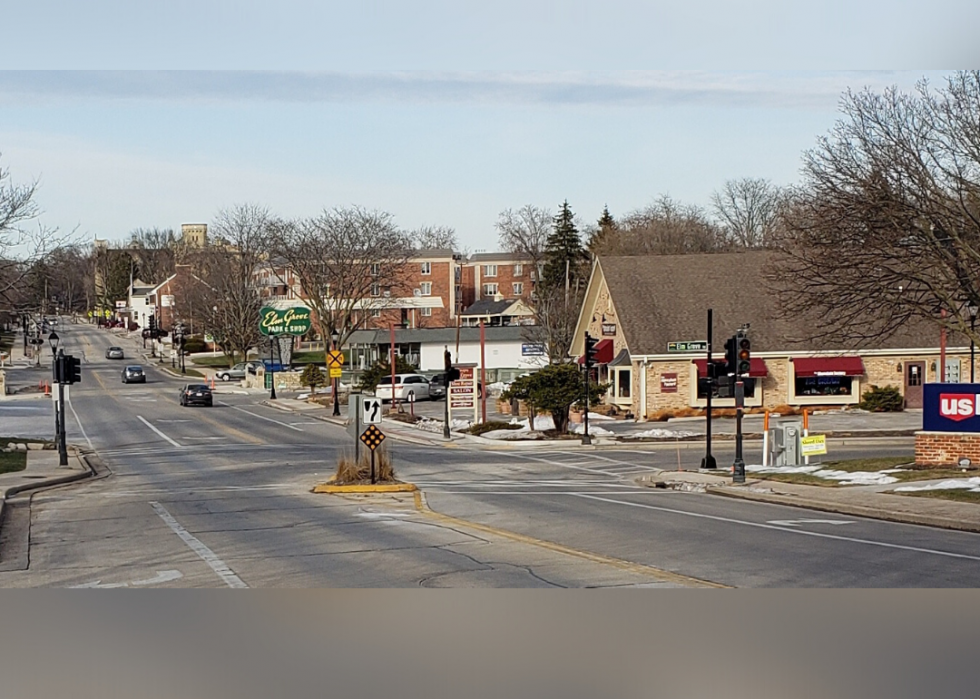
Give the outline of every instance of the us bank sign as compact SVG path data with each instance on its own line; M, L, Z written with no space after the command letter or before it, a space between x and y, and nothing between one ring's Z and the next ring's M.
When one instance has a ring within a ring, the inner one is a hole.
M923 429L927 431L980 433L980 384L925 384L923 388Z

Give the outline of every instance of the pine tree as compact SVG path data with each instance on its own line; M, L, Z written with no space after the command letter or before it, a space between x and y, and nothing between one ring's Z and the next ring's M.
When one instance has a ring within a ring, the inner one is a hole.
M574 289L578 287L580 281L586 273L588 256L582 245L580 236L574 221L574 215L566 199L553 220L553 231L548 237L545 250L545 265L543 273L543 280L546 286L552 288L563 288L568 287Z
M617 224L614 218L608 210L608 205L605 205L602 214L597 222L597 229L595 230L588 243L588 250L594 254L599 254L617 227Z

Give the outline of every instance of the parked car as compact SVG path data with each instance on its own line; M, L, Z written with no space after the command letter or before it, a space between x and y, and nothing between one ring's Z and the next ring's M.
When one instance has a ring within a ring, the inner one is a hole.
M217 371L215 375L217 379L223 381L240 380L245 378L247 374L255 374L258 367L262 367L262 363L257 361L250 361L236 364L231 369L224 369Z
M180 390L180 406L201 405L209 407L213 406L213 396L210 388L204 384L187 384Z
M125 358L123 349L119 347L114 346L107 348L105 355L106 359L120 359L120 360Z
M395 376L394 399L401 401L406 401L410 400L409 396L414 396L414 400L424 400L430 398L430 383L425 377L419 374L399 374ZM392 400L392 376L384 376L375 390L375 396L384 402Z
M141 365L131 365L126 367L122 372L122 383L146 383L146 376Z
M444 385L445 381L445 376L444 372L439 374L435 375L429 379L430 391L430 398L435 399L439 399L444 398L446 394L446 390ZM483 394L483 388L481 383L477 382L477 397L481 398Z

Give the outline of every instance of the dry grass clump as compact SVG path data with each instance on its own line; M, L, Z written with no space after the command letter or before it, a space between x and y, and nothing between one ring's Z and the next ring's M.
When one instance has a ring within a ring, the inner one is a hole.
M338 485L371 484L371 458L370 451L366 448L361 451L361 457L359 462L355 462L353 455L349 453L345 453L339 456L337 470L332 482ZM389 450L381 446L375 453L375 474L377 483L397 483L394 472L392 458Z

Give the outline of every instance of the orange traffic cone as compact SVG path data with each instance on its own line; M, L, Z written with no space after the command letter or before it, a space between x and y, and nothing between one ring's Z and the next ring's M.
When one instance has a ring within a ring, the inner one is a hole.
M213 374L212 374L210 378L210 387L213 391L215 388L215 378Z
M50 388L50 383L46 381L44 383L44 387L45 395L49 397L51 393Z

